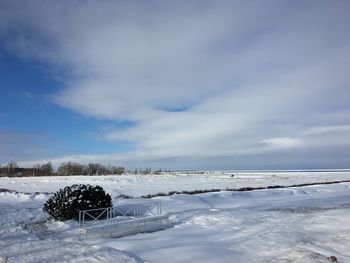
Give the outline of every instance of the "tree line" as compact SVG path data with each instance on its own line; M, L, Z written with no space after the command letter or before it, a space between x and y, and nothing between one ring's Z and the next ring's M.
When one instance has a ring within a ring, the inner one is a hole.
M11 161L6 165L2 167L0 165L0 176L18 177L23 176L23 177L30 176L58 176L81 175L120 175L126 172L123 166L115 166L105 165L98 163L81 164L74 162L65 162L60 164L56 171L50 162L43 164L39 164L35 165L31 168L27 168L19 167L15 161Z

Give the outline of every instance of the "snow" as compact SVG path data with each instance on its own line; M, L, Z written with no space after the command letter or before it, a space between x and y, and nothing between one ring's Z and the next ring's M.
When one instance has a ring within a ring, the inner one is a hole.
M178 194L154 199L162 202L162 211L170 214L171 228L151 233L144 233L115 239L96 237L83 241L78 241L78 225L76 221L60 222L46 221L46 216L40 208L50 195L44 194L75 183L87 183L101 185L115 197L121 192L138 196L151 193L186 190L271 185L289 185L310 182L337 181L350 179L350 171L335 172L259 173L237 174L232 178L227 174L218 172L201 175L153 175L141 176L137 175L117 176L68 177L0 178L0 187L27 193L0 192L0 256L7 256L9 262L242 262L329 262L328 257L335 256L339 262L350 262L350 183L308 186L293 188L258 190L247 192L234 192L224 191L193 195ZM123 199L123 203L130 202Z
M162 192L166 193L172 191L188 191L202 189L219 189L248 187L262 187L270 185L288 185L319 182L327 182L337 180L350 180L350 170L345 170L339 171L335 170L326 172L283 172L279 171L269 172L214 172L202 174L184 174L178 173L172 174L150 175L143 175L101 176L62 176L48 177L0 178L0 188L15 190L19 192L48 192L52 193L68 185L79 184L87 184L100 185L109 193L113 196L124 194L137 197L144 195ZM234 177L230 176L234 173Z

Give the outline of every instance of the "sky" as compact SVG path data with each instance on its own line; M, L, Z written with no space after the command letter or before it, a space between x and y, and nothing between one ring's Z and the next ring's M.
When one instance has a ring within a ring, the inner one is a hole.
M50 161L56 166L62 162L71 161L83 163L96 162L133 168L147 167L169 169L303 169L350 168L350 2L346 0L329 1L325 0L291 1L282 0L250 1L89 1L0 0L0 163L4 165L11 160L28 167Z

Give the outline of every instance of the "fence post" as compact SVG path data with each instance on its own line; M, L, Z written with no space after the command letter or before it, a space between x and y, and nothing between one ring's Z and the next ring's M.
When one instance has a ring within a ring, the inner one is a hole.
M81 212L79 209L79 240L80 242L81 230Z
M112 219L111 215L109 216L110 226L110 237L112 238L113 233L112 228ZM110 213L111 214L113 210L111 209L113 208L109 208L109 215Z

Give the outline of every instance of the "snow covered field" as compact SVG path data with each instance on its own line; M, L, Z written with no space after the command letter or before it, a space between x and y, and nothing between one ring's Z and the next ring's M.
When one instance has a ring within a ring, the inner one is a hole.
M0 189L3 188L20 192L28 192L32 193L39 192L54 192L68 185L77 184L93 184L102 186L107 192L113 196L121 194L125 194L136 197L148 194L154 194L159 192L180 191L235 188L248 187L262 187L272 185L291 185L307 183L326 182L346 180L350 180L350 170L335 171L335 170L326 172L244 172L214 172L202 174L183 174L179 173L175 174L153 175L135 175L111 176L88 176L44 177L0 178Z
M161 201L164 212L171 212L172 227L158 232L129 236L116 239L92 238L85 241L78 241L77 222L45 222L46 216L41 210L42 205L49 196L46 192L52 192L72 183L87 183L101 185L114 197L121 193L136 196L152 193L174 191L219 188L232 188L274 185L288 185L305 183L346 180L350 180L350 171L334 172L306 172L224 173L210 173L202 175L142 175L112 176L24 178L0 178L0 188L8 189L26 193L0 192L0 256L8 256L8 262L237 262L330 262L326 257L334 256L341 262L350 262L350 183L310 186L295 188L260 190L245 192L216 192L197 195L177 195L154 198Z

